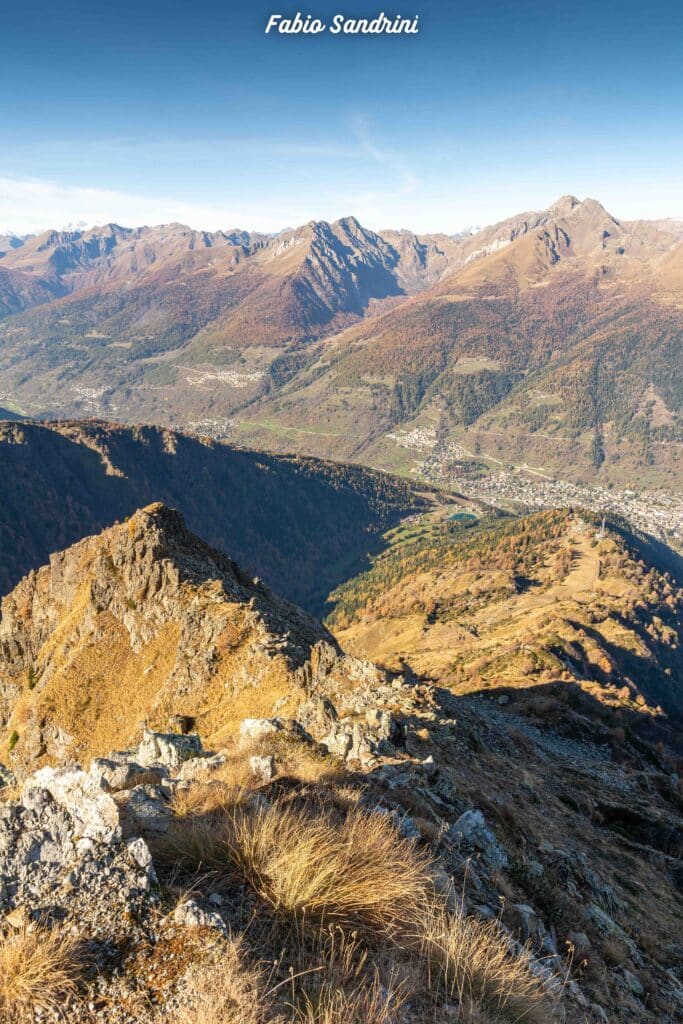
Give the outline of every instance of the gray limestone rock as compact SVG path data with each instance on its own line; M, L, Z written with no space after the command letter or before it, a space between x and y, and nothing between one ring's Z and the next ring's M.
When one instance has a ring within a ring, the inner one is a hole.
M270 782L275 776L276 771L275 758L271 755L265 755L261 756L257 755L250 758L250 767L252 772L260 782Z
M137 752L137 760L142 767L147 767L159 764L173 770L179 768L182 763L196 757L202 753L202 744L198 735L164 734L151 731L146 729Z
M279 719L249 718L242 721L240 725L240 736L249 740L257 740L269 735L283 731L283 726Z
M446 833L446 838L458 846L463 845L469 846L480 853L484 861L494 870L506 867L508 863L508 858L506 852L487 824L483 814L480 810L472 809L462 814Z
M210 911L203 909L194 899L189 899L178 905L173 915L174 922L178 925L189 928L204 928L218 930L222 935L227 935L227 928L220 914L214 910Z
M24 783L24 792L37 789L49 792L56 804L63 808L69 813L78 829L81 837L107 842L120 837L119 812L115 802L104 790L100 780L76 766L69 768L57 768L47 767L39 770Z

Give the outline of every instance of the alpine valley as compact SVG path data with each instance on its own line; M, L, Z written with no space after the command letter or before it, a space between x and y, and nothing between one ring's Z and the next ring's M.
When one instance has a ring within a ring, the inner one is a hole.
M99 416L131 423L146 421L267 449L331 457L451 481L521 470L537 482L555 478L582 485L681 490L683 221L621 222L594 200L565 196L545 211L523 213L485 229L454 236L366 230L352 216L331 224L319 221L269 237L238 230L202 233L177 224L130 229L111 224L86 231L48 232L34 238L3 238L0 254L0 404L12 412L38 418Z

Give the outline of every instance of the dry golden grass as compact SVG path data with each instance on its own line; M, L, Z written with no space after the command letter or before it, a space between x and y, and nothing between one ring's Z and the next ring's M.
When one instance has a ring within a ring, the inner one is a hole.
M166 833L159 836L149 835L147 839L156 863L163 867L175 865L192 872L213 871L228 871L229 865L226 854L227 831L229 827L230 814L241 795L240 791L234 790L219 783L201 783L175 795L172 805L174 817Z
M357 1021L366 1024L395 1024L409 989L405 978L401 978L388 950L374 950L371 958L357 936L350 935L338 927L332 927L318 934L315 949L300 949L293 974L299 976L298 991L294 990L287 1006L297 1024L349 1024Z
M216 778L210 781L195 783L189 787L175 790L171 803L171 808L175 817L180 820L190 820L205 815L215 814L219 815L233 807L245 796L249 793L246 785L231 785Z
M308 743L286 735L272 734L253 741L235 740L225 749L226 761L219 769L212 773L210 780L197 782L174 794L173 809L177 817L186 818L192 815L221 811L240 802L241 797L256 788L255 778L249 764L250 756L275 756L277 776L290 778L305 784L331 783L336 780L344 781L345 773L336 760L320 752Z
M281 800L262 804L245 801L243 792L216 787L216 792L202 788L195 794L181 796L174 810L186 812L176 819L168 834L153 847L164 863L177 862L190 870L221 870L241 875L274 913L312 922L343 922L349 925L386 931L415 917L432 890L428 856L398 836L392 822L385 816L369 814L352 805L346 812L312 806L296 807Z
M299 1024L347 1024L358 1021L364 1024L393 1024L396 1020L396 1009L394 1003L388 1001L380 985L370 988L360 987L350 993L342 989L324 988L314 995L306 994L302 1003L295 1011L295 1021Z
M266 736L248 746L248 755L271 755L275 756L277 771L280 776L287 776L303 783L312 783L327 782L345 777L342 763L335 758L319 752L315 746L287 734L276 733ZM243 758L245 749L243 743L241 749Z
M332 786L327 789L327 802L321 796L258 802L241 792L224 787L221 802L212 794L206 811L205 790L186 800L183 816L165 840L164 860L177 862L187 870L209 870L247 884L260 898L259 925L251 927L250 942L258 958L284 964L280 941L286 941L292 977L289 1008L297 1024L381 1024L400 1019L396 1011L404 995L438 1016L441 1003L456 1003L462 1007L462 1021L484 1020L489 1024L523 1021L546 1024L552 1019L545 994L529 970L525 957L512 956L496 924L487 925L446 910L434 891L431 858L413 843L400 838L389 817L365 812L350 799L331 806ZM393 990L394 1014L385 996Z
M450 913L435 904L420 924L418 941L428 972L430 989L435 1000L443 997L475 1012L485 1011L489 1022L532 1022L536 1024L548 1024L552 1019L546 993L531 973L524 959L510 954L495 922L483 923L458 913Z
M192 966L181 981L177 1001L172 1009L164 1008L160 1015L160 1020L172 1024L263 1024L274 1021L268 1009L263 990L262 976L258 969L248 964L239 941L230 941L218 962Z
M55 1011L62 1007L65 999L74 994L78 977L84 967L78 940L71 935L55 929L25 925L0 937L0 1023L5 1024L33 1020L36 1011Z
M336 760L318 752L314 746L292 737L273 734L254 741L234 740L226 750L227 760L207 781L199 781L175 791L171 805L174 819L168 834L160 840L149 837L155 853L162 863L178 862L194 868L219 870L226 867L226 841L234 830L230 812L254 793L255 779L249 763L250 757L256 755L274 755L277 774L313 787L324 785L326 800L334 797L339 807L344 808L358 804L360 792L345 785L346 775Z
M21 790L17 784L13 786L6 786L0 787L0 804L13 802L19 799Z
M298 808L277 802L257 809L236 808L231 817L227 838L227 852L244 877L273 911L309 922L334 922L388 933L419 915L430 890L429 858L409 842L398 837L391 821L385 817L353 809L344 817L329 811L313 813L307 808Z

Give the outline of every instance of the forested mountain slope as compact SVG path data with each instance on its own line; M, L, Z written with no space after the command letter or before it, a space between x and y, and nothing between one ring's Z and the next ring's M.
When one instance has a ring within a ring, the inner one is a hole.
M298 457L269 456L152 427L131 428L89 421L44 425L29 423L0 423L0 478L3 482L0 509L0 591L8 591L24 573L46 562L50 554L129 515L142 504L160 500L183 511L190 527L200 531L212 543L229 549L243 566L310 610L321 611L327 594L378 543L381 530L425 503L403 481L365 469Z

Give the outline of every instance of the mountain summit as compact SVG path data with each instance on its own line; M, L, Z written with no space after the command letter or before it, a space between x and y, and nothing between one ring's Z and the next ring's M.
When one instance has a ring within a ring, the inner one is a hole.
M326 676L341 672L347 679L381 677L372 667L344 658L329 632L315 620L240 570L233 561L189 532L178 512L156 503L135 513L128 521L51 556L50 564L31 574L3 601L0 622L0 713L15 769L40 763L43 758L62 760L102 754L135 741L146 724L165 731L172 715L186 716L213 743L235 730L242 718L290 711L305 695L305 681L315 677L319 644L326 649Z

